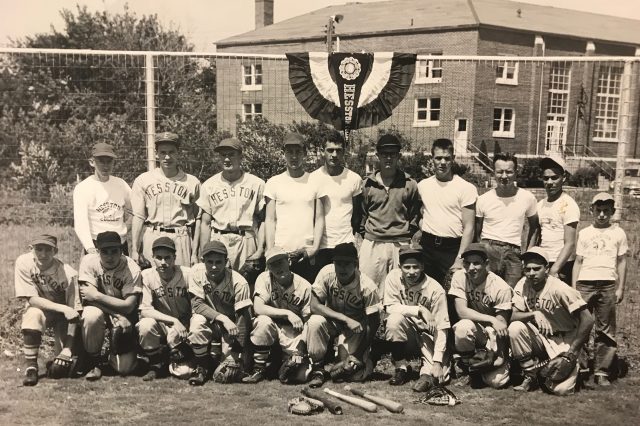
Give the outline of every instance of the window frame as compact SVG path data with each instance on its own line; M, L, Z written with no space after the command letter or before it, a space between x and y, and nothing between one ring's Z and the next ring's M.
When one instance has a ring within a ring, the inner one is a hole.
M413 127L436 127L440 126L440 123L442 111L442 96L433 96L431 97L416 97L414 101L414 114ZM439 105L435 110L432 106L433 99L438 99ZM420 108L419 106L419 102L424 100L428 101L426 107ZM433 111L437 111L438 115L438 120L432 120L431 118ZM419 119L419 112L422 111L426 112L426 119Z
M516 113L515 108L511 107L494 107L493 111L492 128L492 137L501 138L508 138L512 139L515 138L515 129ZM504 125L506 121L505 114L505 110L511 110L510 130L506 131L504 129ZM500 130L494 130L494 125L496 121L495 114L496 110L501 110L500 121Z
M620 126L620 117L621 99L623 71L620 66L610 65L601 65L598 76L598 80L596 88L594 115L593 141L600 142L619 142ZM616 124L614 131L608 131L599 129L600 122L604 122L605 126L607 121L615 119ZM607 73L605 91L601 91L601 77L603 73L603 66L608 68ZM616 80L612 79L614 68L618 70ZM615 137L608 137L603 135L607 133L615 133ZM616 110L609 110L608 106L614 106ZM609 117L608 112L615 113ZM616 93L611 93L613 88Z
M498 68L502 66L502 73L500 77L496 76L496 84L516 86L518 84L519 62L506 60L499 63L496 69L496 73L497 75ZM511 65L509 64L513 64L513 68L514 70L512 79L508 77L508 70Z
M416 60L415 79L415 84L436 84L442 82L443 74L442 60L440 59L432 58L438 56L442 56L442 53L430 53L422 56L426 56L429 58L419 58ZM440 77L434 77L433 75L435 70L440 70ZM427 70L423 74L425 76L421 76L420 70L424 67ZM438 67L434 67L434 63L438 63L440 65ZM425 65L421 65L422 62L425 62Z
M251 63L253 64L241 64L241 74L242 82L241 91L258 91L262 90L262 84L264 73L263 75L264 70L263 70L262 64ZM250 67L250 73L247 73L246 67ZM249 77L250 84L245 83ZM260 79L260 83L257 83L258 75ZM259 73L257 68L257 67L259 67Z
M264 112L263 111L263 105L260 101L260 103L242 103L242 121L244 122L248 120L252 120L259 116L262 117ZM256 112L256 106L260 105L259 106L260 112ZM247 112L246 110L248 105L250 108L250 112Z

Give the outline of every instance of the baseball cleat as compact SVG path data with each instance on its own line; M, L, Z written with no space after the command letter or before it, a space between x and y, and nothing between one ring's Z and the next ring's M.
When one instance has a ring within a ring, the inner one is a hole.
M96 381L102 378L102 372L100 368L98 367L94 367L93 369L86 374L85 379L91 381Z
M25 372L25 376L23 380L23 385L26 386L35 386L38 382L38 370L36 367L32 366L27 368Z
M393 386L400 386L406 384L409 379L409 375L412 368L408 365L406 369L400 368L396 368L395 371L394 376L389 380L389 384Z
M254 367L253 372L252 370L252 374L241 379L242 383L253 384L257 383L265 379L265 368L261 367Z
M516 391L527 392L535 390L537 386L536 380L532 377L530 376L525 376L523 382L519 385L514 387L513 390Z
M202 386L207 380L207 373L205 369L201 366L198 366L193 373L189 379L189 384L193 386Z
M155 380L158 376L158 372L154 369L150 369L142 378L143 381L151 381Z
M421 374L418 380L412 388L414 392L426 392L428 391L437 385L437 380L431 375L425 374Z
M323 371L321 370L315 370L310 373L310 380L307 385L311 388L318 388L322 386L324 384L325 380L325 375Z
M606 375L596 374L594 377L594 381L596 385L603 387L607 387L612 385L610 381Z

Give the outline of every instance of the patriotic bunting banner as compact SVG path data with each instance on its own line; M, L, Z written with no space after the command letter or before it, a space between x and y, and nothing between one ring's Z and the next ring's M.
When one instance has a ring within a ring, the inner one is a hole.
M310 52L286 54L289 61L289 78L292 89L297 99L311 117L332 125L338 130L342 130L347 141L351 130L376 125L391 116L393 110L405 96L411 84L415 70L416 54L386 52L372 53L334 53Z

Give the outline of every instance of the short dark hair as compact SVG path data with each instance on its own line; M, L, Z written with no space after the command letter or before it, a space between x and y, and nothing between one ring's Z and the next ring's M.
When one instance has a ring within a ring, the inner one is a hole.
M494 168L497 161L513 162L516 170L518 165L517 161L517 157L513 154L509 152L504 152L506 153L499 152L494 155L493 162Z
M431 151L432 155L433 155L436 148L449 151L453 156L454 150L453 142L449 139L443 138L439 138L434 141L432 145Z
M331 130L326 136L323 141L323 147L326 147L326 144L330 142L342 145L343 148L346 148L346 142L342 134L342 132L335 130Z

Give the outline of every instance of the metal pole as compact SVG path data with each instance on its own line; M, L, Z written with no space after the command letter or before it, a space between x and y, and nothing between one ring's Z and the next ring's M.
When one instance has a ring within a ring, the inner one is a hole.
M145 113L146 123L146 135L147 157L147 168L150 171L155 169L155 88L154 65L154 56L151 52L145 55L145 75L146 97Z
M334 18L330 16L327 26L327 41L326 39L328 53L331 54L333 51L333 38L334 22Z
M620 222L623 208L623 187L625 172L627 148L627 144L630 139L632 132L630 127L631 119L631 91L632 61L625 61L624 69L622 77L621 88L619 133L616 163L616 167L614 191L614 197L616 210L612 219L616 222Z

